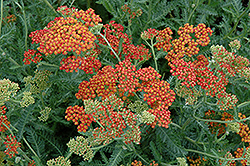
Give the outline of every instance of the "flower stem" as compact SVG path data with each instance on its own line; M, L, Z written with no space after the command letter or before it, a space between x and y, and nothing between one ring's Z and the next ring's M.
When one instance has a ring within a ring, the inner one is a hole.
M113 49L112 47L104 35L103 35L99 32L98 31L98 35L100 35L106 42L110 48L111 50L114 54L120 63L120 61L121 61L117 54L116 53Z
M0 37L1 35L1 30L2 26L3 14L3 0L1 0L1 5L0 9L1 13L0 20Z

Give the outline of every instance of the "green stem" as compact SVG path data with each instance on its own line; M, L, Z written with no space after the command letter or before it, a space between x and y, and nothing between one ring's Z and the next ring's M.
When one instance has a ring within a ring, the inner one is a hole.
M20 16L23 22L24 22L25 30L25 49L28 50L27 42L28 36L28 30L26 16L24 8L24 4L22 2L22 6L17 2L15 0L16 5L20 8L23 13L23 18Z
M2 26L3 14L3 0L1 0L1 9L0 7L1 11L0 9L1 14L0 19L0 37L1 35L1 30Z
M134 147L132 148L134 153L144 162L148 165L149 165L149 161L148 163L142 156L141 157Z
M29 144L25 138L23 136L23 139L26 144L35 156L39 159L38 155L37 155L33 149Z
M248 9L250 6L250 1L247 8L246 8L244 12L242 12L242 14L238 17L237 21L234 25L234 26L229 33L222 38L224 40L225 39L232 34L235 30L240 20L245 14L248 10Z
M195 11L199 4L199 0L197 0L197 4L195 6L193 10L189 16L189 17L187 21L188 22L189 22L194 12Z
M172 122L169 124L177 127L180 129L182 129L182 127L177 124L173 122Z
M53 11L56 15L57 13L56 11L51 4L46 0L43 0Z
M117 54L116 53L113 49L109 42L108 41L105 36L104 36L100 33L98 31L98 35L100 35L106 42L110 48L111 50L114 54L120 63L120 61L121 61Z
M91 147L91 150L98 150L112 143L113 142L115 141L113 140L111 141L107 144L96 147Z
M69 158L73 153L73 151L70 151L66 157L65 160L68 160Z

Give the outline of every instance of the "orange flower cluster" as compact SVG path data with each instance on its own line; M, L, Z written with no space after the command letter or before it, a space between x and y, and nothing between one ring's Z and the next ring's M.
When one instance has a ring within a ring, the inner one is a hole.
M151 56L148 49L142 43L139 47L139 45L136 46L132 44L132 41L131 41L126 33L123 33L124 29L124 27L120 24L115 23L115 21L110 21L110 23L103 26L105 28L103 32L104 32L106 38L110 44L113 49L118 55L122 60L125 59L133 59L141 61L144 60L148 60ZM107 45L106 41L101 37L98 38L98 39L101 45ZM110 54L113 55L115 54L111 51ZM121 48L119 47L121 44Z
M250 143L250 130L248 126L244 120L244 123L241 123L237 122L239 125L239 132L236 133L241 137L241 141L244 142ZM225 127L229 126L227 125L229 124L219 124L216 122L206 122L210 125L209 127L211 131L211 132L215 134L217 132L212 132L219 130L218 136L220 134L223 134L225 131ZM234 152L235 156L228 152L226 157L233 158L241 158L243 154L244 150L245 152L244 148L238 148L237 151ZM232 114L225 112L224 111L221 115L221 120L225 121L229 121L234 120L234 116ZM205 118L211 119L215 119L216 118L218 114L215 113L215 111L208 110L205 114ZM241 119L245 119L247 117L241 113L238 113L238 117ZM247 160L240 160L241 164L244 166L246 166ZM236 165L236 164L237 163L233 162L228 163L233 166ZM250 146L249 146L245 149L247 150ZM215 128L215 127L219 127L220 128ZM245 157L246 153L245 155L242 157Z
M76 53L78 55L82 53L80 52L85 52L93 47L94 47L94 42L96 38L83 23L71 17L57 17L47 25L45 29L41 30L37 30L33 32L29 35L32 39L32 43L40 43L40 46L37 48L40 52L45 54L46 56L53 53L56 55L61 53L65 55L69 52L72 51Z
M190 166L199 166L206 163L207 160L203 157L202 159L200 156L196 159L191 158L188 156L187 155L187 159L190 163Z
M85 11L81 10L78 11L77 9L73 7L74 8L69 8L66 6L60 6L62 7L58 7L57 11L62 13L63 15L68 17L72 17L79 20L84 22L84 25L88 27L92 27L96 25L98 25L99 22L102 22L102 19L99 17L100 16L95 14L93 9L90 8Z
M96 48L96 44L94 43L97 38L94 34L90 32L91 27L98 25L98 23L102 21L100 17L94 13L94 10L90 8L86 11L80 10L79 11L75 8L69 8L65 6L61 6L56 10L65 16L63 17L56 17L53 21L49 22L45 28L41 30L37 30L31 33L29 36L32 40L32 44L34 43L39 44L39 47L36 49L47 56L53 54L61 54L66 55L70 52L73 52L77 55L82 55L80 56L71 56L62 59L60 69L69 72L78 71L78 69L83 70L87 73L93 73L93 68L97 70L101 67L100 61L94 58L100 51ZM24 57L25 64L29 64L31 57Z
M188 23L184 25L184 27L180 27L178 31L176 32L181 36L177 39L174 39L170 45L170 39L171 39L170 35L172 34L170 30L167 30L165 33L167 38L166 43L162 46L165 46L164 50L169 52L168 53L165 57L170 63L173 60L177 60L182 58L186 55L190 57L199 53L199 49L198 45L205 46L210 42L210 37L209 39L208 35L212 35L212 30L204 24L202 23L198 24L195 28L193 25L189 25ZM193 33L196 39L192 39L192 35ZM171 49L170 51L170 46L172 46ZM160 48L162 47L158 47L158 49Z
M130 96L134 96L134 93L143 91L145 93L143 94L144 100L152 107L147 111L156 116L156 120L152 125L153 128L156 124L167 128L170 121L170 111L168 111L168 107L172 105L172 104L175 99L175 95L174 91L170 89L170 85L166 81L158 79L161 77L152 67L144 68L140 69L136 71L135 66L132 66L130 61L126 60L116 65L115 69L110 66L106 66L88 81L83 81L79 86L79 90L77 94L76 92L76 97L79 99L85 100L93 98L93 99L98 96L104 99L111 95L116 93L117 95L122 97L124 101Z
M1 22L6 21L7 23L14 22L16 21L16 16L14 14L10 14L12 15L9 15L2 19L4 20Z
M225 125L217 122L206 122L209 126L210 131L212 134L216 134L218 132L217 136L219 136L225 133L226 129L225 131ZM216 119L214 118L219 116L218 115L215 111L211 110L209 110L205 113L205 117L203 118L208 119Z
M7 107L6 109L6 106L1 106L0 111L0 132L4 132L8 129L4 126L7 125L5 126L11 127L9 126L10 122L8 120L7 116L5 115Z
M143 165L141 161L134 160L131 164L131 166L146 166L144 165ZM152 162L152 164L151 162L149 166L158 166L157 162L156 164L155 161Z
M236 166L236 161L234 160L230 160L232 161L228 161L226 164L226 166ZM233 159L234 158L232 154L228 151L225 156L225 158L229 159ZM219 160L219 164L222 165L223 161L221 160Z
M245 149L243 148L238 148L237 151L233 152L235 153L235 158L240 158L243 157L241 156L246 157L246 153L245 155L243 155L246 149L246 152L250 147L250 146L246 147ZM240 162L242 165L243 166L247 166L247 160L240 160Z
M129 15L129 19L135 19L133 18L141 16L142 12L142 11L143 10L139 9L135 11L132 11L131 8L129 8L127 4L126 4L121 7L121 8L124 13L128 13Z
M43 56L39 53L35 53L37 52L36 50L28 49L28 51L25 51L24 56L24 57L23 61L25 65L30 64L32 62L37 63L41 61L42 59L41 57Z
M21 143L17 142L16 137L11 135L7 135L7 137L5 139L4 143L6 147L6 150L4 151L8 156L9 154L9 158L15 157L15 154L18 154L17 148L21 147Z
M152 109L149 109L148 112L151 113L156 116L155 122L154 122L150 125L154 128L158 122L158 126L168 128L168 124L170 123L170 112L168 109L172 104L175 99L175 93L170 88L170 84L163 80L156 79L158 80L152 80L144 82L142 82L141 87L137 90L142 91L144 91L144 101L147 101L148 105L150 105Z

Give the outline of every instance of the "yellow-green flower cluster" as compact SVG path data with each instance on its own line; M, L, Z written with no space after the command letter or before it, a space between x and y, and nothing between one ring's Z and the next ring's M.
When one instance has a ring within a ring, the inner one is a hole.
M183 158L179 157L177 158L176 158L179 164L179 166L188 166L187 162L186 164L186 159L182 157Z
M44 122L47 121L48 118L51 110L52 109L48 107L44 107L46 108L40 111L41 116L37 118L39 119L39 120Z
M238 133L240 132L240 124L236 122L232 123L228 123L228 127L229 131L235 132Z
M48 160L47 163L48 166L71 166L71 161L64 158L63 156L60 156L54 159Z
M70 152L74 152L76 154L80 156L83 156L84 160L88 160L92 158L93 157L94 157L93 151L92 151L90 147L92 146L90 144L89 146L89 141L82 136L77 136L76 139L71 139L67 144L67 146L70 148Z
M2 79L4 80L0 80L0 106L5 105L3 104L11 98L9 97L11 97L15 96L17 91L20 89L17 83L12 82L8 79Z
M142 119L140 119L142 123L152 124L155 120L155 115L154 115L149 112L145 110L144 110L141 115L140 118Z
M28 91L24 91L26 92L23 92L23 96L20 103L21 107L28 107L30 105L35 103L35 100L33 96L32 98L32 93Z
M30 91L32 94L36 94L42 92L40 91L44 90L50 86L49 82L48 84L49 78L49 77L52 73L50 71L46 70L42 70L40 71L36 70L35 73L34 77L30 76L24 78L23 80L26 84L25 85L26 87L30 85Z
M143 103L139 100L135 101L135 102L128 105L128 108L132 111L138 114L139 114L145 110L148 110L149 109L147 104L145 103Z

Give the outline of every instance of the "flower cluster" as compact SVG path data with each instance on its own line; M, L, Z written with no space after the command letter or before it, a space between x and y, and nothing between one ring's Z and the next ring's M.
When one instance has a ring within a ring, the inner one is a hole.
M235 40L230 42L229 45L231 48L233 52L235 52L240 49L241 45L239 40L235 39Z
M140 130L137 124L137 118L135 114L125 108L123 108L124 102L120 99L113 95L100 102L89 100L85 100L85 108L77 106L67 108L65 119L73 121L75 125L78 125L80 120L81 124L78 127L78 131L85 131L92 122L98 123L100 127L96 127L92 132L93 137L96 144L107 144L115 138L123 137L125 143L132 143L130 142L139 143L140 141Z
M93 9L91 8L87 9L86 11L80 10L77 9L73 7L74 8L69 8L66 6L60 6L62 7L58 7L57 11L61 13L65 16L70 17L72 17L81 21L83 21L85 26L88 27L94 27L92 26L98 25L99 22L102 22L102 19L99 17L100 16L95 14Z
M139 9L135 11L132 11L131 8L129 8L127 4L126 4L121 7L121 8L124 13L128 13L129 15L129 19L135 19L133 18L138 17L142 15L142 11L143 10Z
M171 41L172 37L171 35L173 34L172 30L168 27L158 32L157 36L156 34L157 44L156 42L155 46L159 51L162 47L163 50L167 52L168 51L171 49L172 45L170 43L170 39Z
M198 54L198 53L200 49L199 49L198 45L205 46L209 44L210 40L209 35L212 35L212 30L204 24L202 23L198 24L195 28L193 25L189 25L188 23L183 26L185 27L180 27L178 31L176 32L181 36L177 39L172 40L172 46L170 51L170 47L171 45L170 43L170 39L171 39L170 35L172 34L170 30L168 30L165 32L167 40L166 41L163 46L165 47L164 50L169 52L168 53L165 57L170 63L173 60L177 60L183 58L186 54L186 56L191 57L194 55ZM196 39L192 39L192 35L193 33ZM158 49L160 48L162 47L158 47Z
M6 149L4 152L8 155L9 155L9 158L15 157L15 154L19 154L18 153L17 149L20 147L21 147L21 143L17 142L16 137L11 135L7 135L7 137L6 137L4 142Z
M62 156L60 156L54 159L48 160L47 163L48 166L71 166L71 161L67 159Z
M0 132L5 132L7 130L6 126L11 127L9 126L10 122L8 120L7 116L5 115L7 107L6 109L6 106L1 106L0 111Z
M12 82L8 79L2 79L4 80L0 80L0 106L4 105L5 102L9 100L11 96L15 96L17 91L20 89L17 83Z
M78 136L74 139L71 139L67 144L67 146L70 148L70 152L74 152L76 154L80 156L83 156L84 160L88 160L92 158L93 156L94 158L93 151L91 149L91 145L89 145L89 143L87 139L86 139L82 136Z
M144 40L152 39L157 35L159 34L159 31L155 29L150 28L145 31L141 33L141 38Z
M202 159L199 155L199 157L195 159L192 157L191 159L188 155L187 159L190 164L190 166L200 166L198 165L205 164L207 160L207 158L206 160L203 156Z
M141 161L134 160L131 164L131 166L146 166L144 165L143 165ZM147 166L158 166L157 162L156 164L155 161L154 161Z
M30 86L30 91L32 94L36 94L39 93L44 90L48 88L51 85L47 82L49 81L49 77L52 73L50 71L46 70L37 70L33 73L35 73L34 77L30 76L24 77L23 81L25 82L25 87Z
M220 134L224 134L225 132L225 128L227 127L229 132L230 131L235 132L241 137L241 141L243 142L250 143L250 130L248 126L250 124L245 122L243 123L237 122L225 124L220 124L216 122L208 122L210 130L215 134L217 132L214 130L218 130L219 131L218 135ZM245 166L245 165L249 165L246 163L250 161L250 160L250 156L247 156L249 153L244 154L244 150L245 152L244 148L239 148L234 152L235 156L228 152L226 155L226 158L241 158L242 156L245 158L249 158L249 159L244 160L240 160L241 164ZM234 120L234 116L232 114L225 112L224 112L220 115L221 117L220 119L224 121L229 121ZM217 115L219 114L216 115L214 111L210 111L210 110L206 112L206 116L205 117L209 119L214 119L219 116ZM241 113L238 113L238 117L241 119L246 119L246 116ZM232 161L230 162L229 160L228 165L232 166L236 165L236 163ZM250 146L249 146L245 148L248 150Z
M70 56L66 58L63 58L60 63L61 65L59 69L61 70L65 70L67 72L73 72L73 71L77 72L79 68L81 70L82 70L87 74L93 74L94 70L93 69L94 67L95 71L99 70L101 66L101 62L97 59L94 57L88 57L88 58L77 56L79 57L74 56Z
M25 65L30 64L32 63L30 62L36 63L40 62L42 59L41 57L43 56L39 53L37 53L37 51L32 49L28 49L28 51L25 51L24 56L24 57L23 61Z
M53 21L49 22L45 29L32 32L31 31L30 37L32 38L32 42L35 43L40 43L40 46L36 49L38 50L46 55L53 54L53 53L56 55L61 53L65 55L69 53L68 52L72 51L76 53L78 56L81 52L85 52L93 47L94 47L94 42L96 38L89 30L87 26L72 17L56 17Z
M172 103L175 99L175 93L170 89L170 85L166 81L158 79L161 77L152 67L144 68L136 70L135 66L131 65L131 61L125 60L116 65L115 69L110 66L106 66L101 70L98 71L97 75L93 76L89 81L83 81L79 86L79 90L76 96L79 99L85 100L93 98L93 99L97 96L103 97L101 98L104 99L113 94L117 94L119 96L125 101L130 96L134 96L136 92L143 92L143 100L147 102L150 107L151 108L147 111L155 116L156 116L155 122L151 124L153 128L157 122L159 126L167 127L170 122L170 113L168 110L168 108Z
M222 46L214 46L214 44L211 48L212 54L213 54L212 59L213 60L217 63L217 65L221 70L227 77L242 77L248 80L249 80L250 76L249 69L250 71L250 68L248 67L250 63L248 59L244 57L236 55L236 54L229 52Z
M62 59L60 69L69 72L77 71L77 69L83 70L87 73L93 73L93 68L98 69L100 68L101 64L97 59L93 58L97 53L92 52L100 52L96 50L96 43L95 45L96 36L90 31L92 26L93 27L102 21L100 17L93 12L95 11L91 8L85 11L73 8L69 8L65 6L61 6L56 10L65 16L63 17L56 17L53 21L49 22L45 28L41 30L37 30L31 33L29 36L32 40L32 44L35 43L40 46L36 49L47 56L54 54L54 55L61 54L66 55L70 52L74 52L77 56L69 56ZM31 61L37 62L40 54L37 53L35 59L33 57L35 53L29 50L25 55L24 62L26 64L30 64L30 60Z
M44 122L47 121L48 117L49 118L50 111L51 113L51 108L47 107L44 108L44 109L40 111L41 116L37 118L39 119L39 120Z
M28 107L30 105L35 103L35 100L33 96L32 98L32 93L28 91L24 91L26 92L23 92L23 96L20 103L21 107Z
M236 166L236 161L235 160L231 160L231 161L226 162L226 166ZM228 151L225 156L226 159L233 159L236 157L232 157L234 156ZM223 160L219 160L219 164L222 165L224 161Z
M156 117L155 122L150 125L153 127L158 123L158 126L162 126L163 127L168 128L168 124L170 123L170 112L168 109L172 104L175 99L175 95L174 91L170 89L170 84L163 80L155 79L156 80L145 81L147 82L142 82L141 86L138 91L144 91L144 101L146 101L150 107L152 108L147 111L152 114Z
M180 59L172 60L169 64L171 68L170 72L180 80L180 84L177 88L177 92L179 96L185 97L187 104L194 104L194 101L198 99L199 95L196 87L200 86L208 97L209 96L216 98L218 107L222 110L227 110L233 108L238 100L235 95L226 92L226 87L228 83L229 76L232 77L238 75L238 77L250 78L250 68L248 67L249 63L247 59L240 56L237 56L232 53L228 52L221 46L212 46L211 49L213 54L211 63L215 66L216 70L212 67L208 67L209 62L207 58L203 55L198 55L197 60L193 61L185 61L184 58ZM191 92L197 92L192 95L190 97Z
M6 21L8 23L17 21L16 20L16 16L14 14L10 14L12 15L9 15L3 18L3 21Z
M115 21L110 21L109 24L105 24L103 27L105 28L103 32L104 32L105 36L112 48L119 57L123 59L133 59L141 61L144 60L148 60L151 56L148 49L142 44L139 46L138 44L137 46L133 45L131 40L127 34L122 32L124 31L124 27L120 24L115 23ZM99 42L103 45L107 45L106 41L101 37L98 37ZM114 54L111 50L109 54L114 55Z

